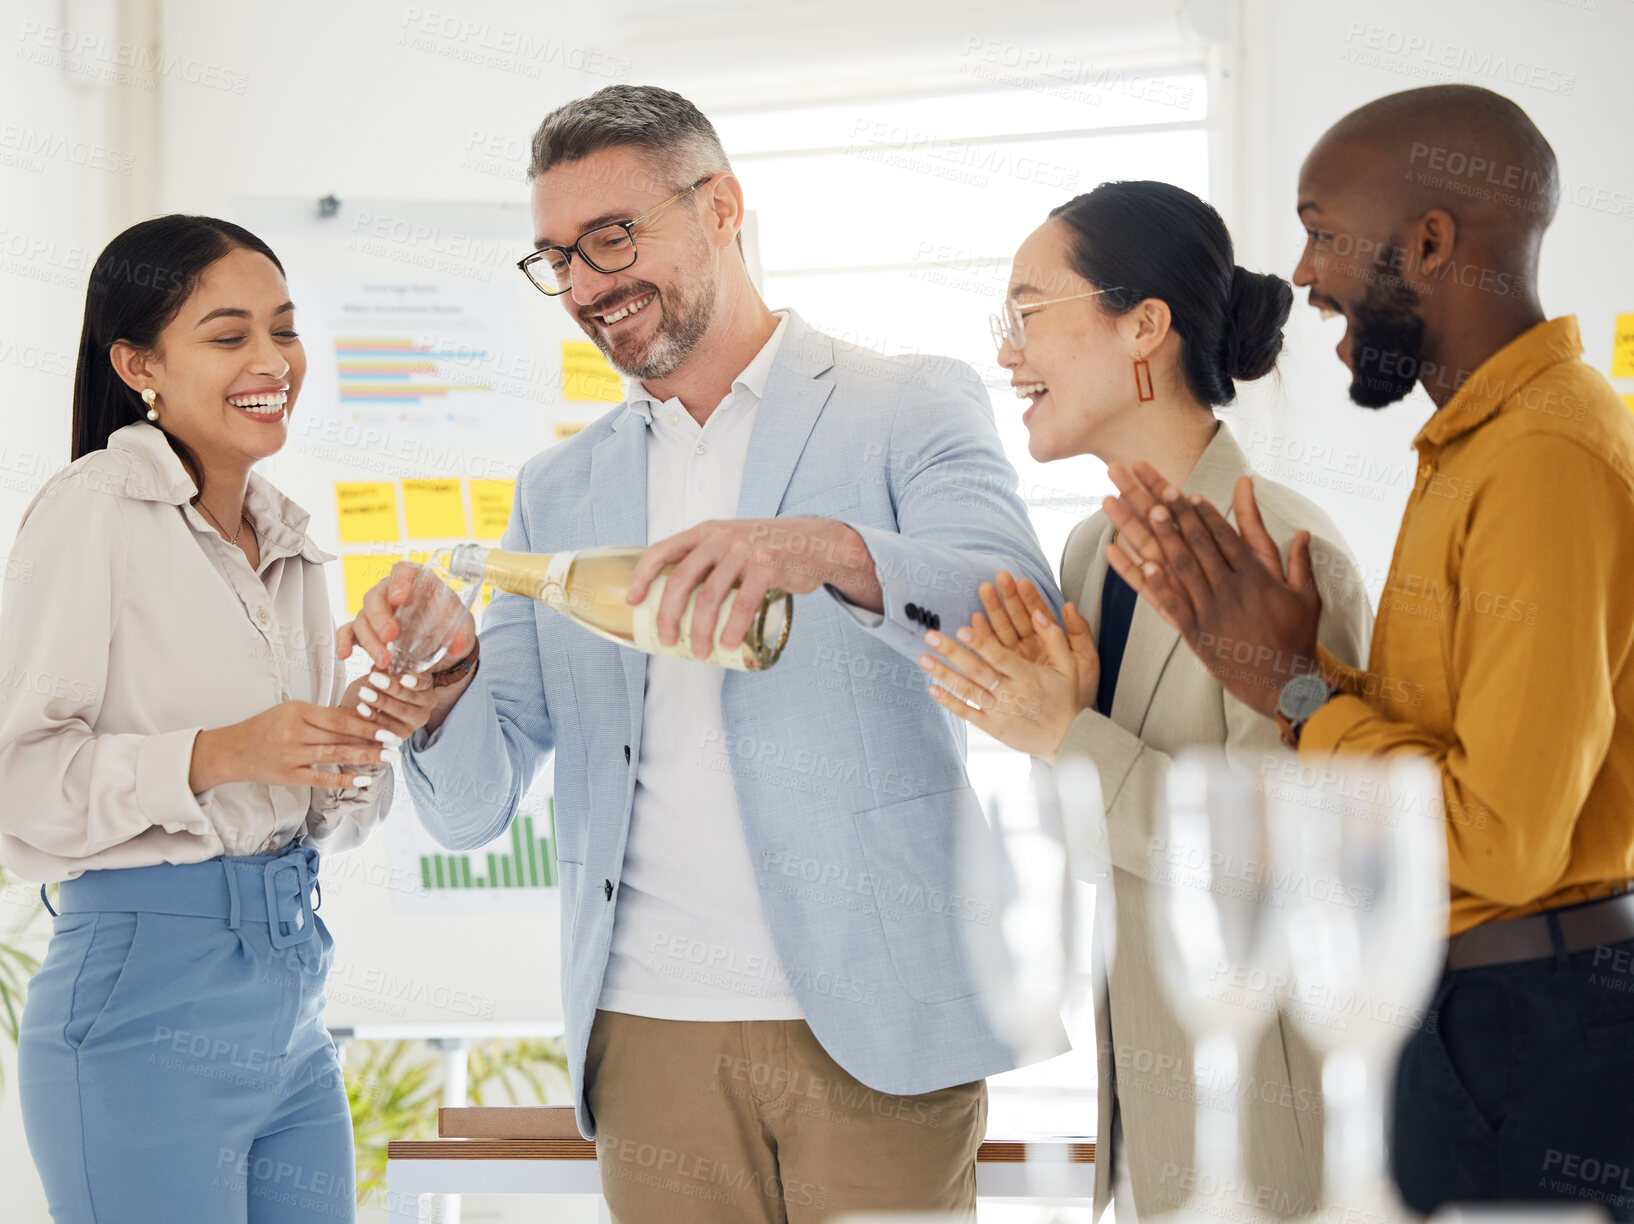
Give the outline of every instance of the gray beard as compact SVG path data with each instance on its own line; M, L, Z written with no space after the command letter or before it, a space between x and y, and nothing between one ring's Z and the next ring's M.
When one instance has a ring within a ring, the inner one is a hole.
M621 364L603 338L592 330L591 336L615 368L628 377L643 381L663 379L671 375L687 361L708 330L716 310L718 294L716 282L707 276L708 251L700 232L692 235L693 268L690 283L694 291L689 294L679 286L659 293L661 314L659 325L643 359L632 365Z
M701 286L696 296L676 300L673 315L669 307L669 298L660 295L661 315L659 327L642 360L630 366L621 365L609 348L602 349L612 365L627 376L643 381L663 379L671 375L688 360L707 332L715 311L717 294L713 281Z

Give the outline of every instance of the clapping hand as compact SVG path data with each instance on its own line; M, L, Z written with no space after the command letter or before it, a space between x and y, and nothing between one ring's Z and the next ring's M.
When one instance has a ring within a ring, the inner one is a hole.
M1309 532L1300 531L1291 544L1286 566L1259 513L1251 478L1243 477L1236 484L1232 501L1241 535L1214 506L1196 494L1188 498L1148 464L1136 463L1131 470L1115 463L1108 471L1121 496L1105 498L1103 507L1133 556L1122 547L1108 549L1109 565L1176 630L1225 690L1258 712L1272 717L1282 685L1294 676L1317 670L1316 647L1322 601L1312 574Z
M973 613L970 626L957 630L953 639L934 631L925 634L926 644L937 653L922 655L919 664L937 682L930 687L931 696L944 708L1011 747L1042 757L1056 753L1075 717L1092 704L1099 677L1099 659L1088 625L1072 603L1063 604L1063 624L1057 622L1037 589L1024 579L1019 585L1008 572L1000 572L994 584L983 584L978 592L987 614Z

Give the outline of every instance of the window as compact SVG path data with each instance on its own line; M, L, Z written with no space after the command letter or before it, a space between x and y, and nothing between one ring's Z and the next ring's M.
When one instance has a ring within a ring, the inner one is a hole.
M717 115L715 122L756 216L764 295L772 308L792 307L811 323L848 344L889 352L953 356L974 366L991 389L997 426L1048 559L1057 562L1069 531L1112 491L1101 462L1086 455L1045 465L1032 461L1007 372L998 366L987 322L1005 292L1013 250L1059 204L1105 180L1158 178L1207 197L1210 185L1207 77L1201 69L1185 66L1146 75L1100 74L1094 82L1054 78L912 99ZM992 1080L991 1135L1090 1134L1094 1129L1095 1058L1083 982L1076 993L1086 1006L1074 1053ZM969 770L974 787L986 798L1022 761L1010 750L972 731Z

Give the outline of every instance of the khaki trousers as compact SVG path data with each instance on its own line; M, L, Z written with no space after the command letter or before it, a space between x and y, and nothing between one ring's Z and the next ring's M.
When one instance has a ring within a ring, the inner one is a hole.
M596 1015L588 1045L584 1085L596 1126L598 1167L612 1219L621 1224L815 1224L839 1213L858 1211L940 1211L975 1216L975 1158L985 1130L987 1107L985 1080L914 1096L896 1096L871 1090L842 1069L822 1048L804 1021L701 1022L662 1020L604 1011Z

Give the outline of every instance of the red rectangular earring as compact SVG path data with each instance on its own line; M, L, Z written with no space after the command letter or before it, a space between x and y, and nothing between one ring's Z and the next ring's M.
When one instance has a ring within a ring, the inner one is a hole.
M1133 363L1138 398L1140 402L1147 402L1156 398L1152 385L1149 363L1146 359L1136 358Z

